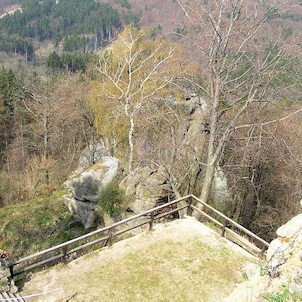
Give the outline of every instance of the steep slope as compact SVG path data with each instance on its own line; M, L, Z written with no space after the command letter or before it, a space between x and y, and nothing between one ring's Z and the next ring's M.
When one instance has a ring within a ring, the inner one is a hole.
M237 285L236 289L232 293L224 302L239 302L243 301L256 302L273 301L288 302L297 302L302 301L302 272L301 265L302 257L301 253L302 247L302 214L299 214L282 226L276 232L278 237L271 242L267 252L267 261L266 265L262 267L262 275L256 275L250 280Z
M0 208L0 250L3 249L11 255L16 258L31 254L38 251L66 241L75 237L82 235L84 231L81 226L68 226L73 219L70 213L63 203L62 196L66 191L56 191L47 198L43 198L32 200L19 204L12 205Z
M140 16L140 25L153 28L160 24L164 33L169 33L174 32L178 28L182 28L187 21L184 13L177 0L164 1L158 0L147 0L143 1L131 0L99 0L99 2L104 2L108 3L118 10L121 15L124 16L128 14L136 14ZM297 1L273 1L265 1L262 8L271 4L275 3L275 5L283 3L281 11L283 13L276 14L269 19L269 27L268 35L273 35L273 28L286 28L287 34L291 35L294 31L301 32L302 28L301 22L302 18L302 5ZM206 3L207 1L198 1L190 0L188 1L180 1L180 3L187 4L189 8L195 2L202 6L202 2ZM248 3L253 1L246 0L247 4Z
M167 1L155 0L138 1L136 0L102 0L102 2L106 2L108 3L118 10L120 14L124 17L128 15L138 15L140 18L140 25L145 27L156 28L159 24L164 33L169 33L174 32L177 28L182 27L184 20L184 14L177 2L172 0Z

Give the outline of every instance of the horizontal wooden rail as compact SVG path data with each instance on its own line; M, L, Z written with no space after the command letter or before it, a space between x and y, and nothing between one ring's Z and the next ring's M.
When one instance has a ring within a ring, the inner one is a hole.
M52 247L36 253L32 255L21 258L10 264L11 277L33 270L39 267L48 265L48 264L61 261L64 262L70 257L78 256L77 253L88 247L99 244L102 247L111 245L114 238L142 226L149 224L149 229L152 230L155 221L185 209L191 209L199 213L211 221L221 229L221 234L223 237L227 233L232 235L233 237L240 238L240 235L226 226L228 224L244 233L250 238L252 238L262 245L262 249L251 244L256 252L263 251L270 245L264 240L251 232L211 206L201 200L195 196L191 194L164 204L128 218L108 226L91 232L58 245ZM188 201L186 205L181 204L178 208L178 203L184 200ZM203 211L197 207L196 203L203 204ZM216 214L215 218L210 214L204 211L209 210ZM129 223L139 219L136 224L129 226ZM223 222L216 220L217 216L221 218ZM125 226L124 228L116 230L115 228ZM169 210L162 212L162 210L166 208Z
M27 271L33 270L35 267L46 265L58 259L64 260L67 256L93 245L103 242L109 244L113 238L117 236L147 224L150 224L149 216L153 216L153 220L155 220L169 215L187 207L185 206L157 215L155 213L175 205L181 201L186 200L191 196L189 195L169 202L136 215L130 217L103 228L91 232L71 240L36 253L17 260L10 264L10 268L12 277ZM125 225L140 218L146 218L144 221L122 230L115 232L111 231L120 226ZM89 240L91 241L84 243L77 247L67 250L72 245L80 242L84 240ZM111 234L92 240L90 239L94 236L103 234L107 232ZM24 268L19 268L14 272L14 268L19 266L24 263ZM61 252L57 255L53 254L58 251ZM43 257L47 259L39 260L38 259ZM64 253L61 253L62 249Z
M237 239L239 242L240 240L241 245L246 248L250 250L252 249L252 253L253 252L257 254L262 254L264 250L251 243L251 242L239 235L234 231L226 227L225 232L231 234L231 238L234 238L235 241Z
M221 223L217 220L208 214L203 211L192 205L191 206L192 208L207 218L215 224L219 226L219 227L223 227L223 224Z
M13 275L15 276L25 272L31 271L38 267L44 266L45 265L51 262L52 263L56 261L57 260L62 260L64 257L64 253L60 253L55 256L48 258L44 260L39 261L27 266L16 270Z
M224 224L222 224L208 214L207 214L203 211L192 205L191 206L192 208L202 214L208 218L216 224L223 228L222 231L223 235L227 228L226 226L226 222L235 227L247 235L247 236L252 238L262 245L261 251L264 251L269 245L269 243L250 231L239 224L219 211L203 201L192 194L191 197L196 201L201 204L206 208L211 210L212 211L224 220Z
M72 249L66 253L66 255L70 255L81 250L91 246L95 245L99 243L104 242L110 238L108 236L104 236L104 237L99 238L95 240L91 241L73 249Z

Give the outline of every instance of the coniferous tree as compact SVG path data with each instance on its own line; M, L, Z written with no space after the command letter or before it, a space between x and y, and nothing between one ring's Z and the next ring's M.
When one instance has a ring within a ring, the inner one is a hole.
M71 0L53 1L26 0L21 2L22 8L22 12L18 11L11 15L6 16L0 20L0 35L1 39L8 39L10 42L12 34L19 43L20 38L34 38L43 41L49 39L54 39L55 44L58 44L63 38L65 51L81 51L86 52L87 47L90 45L90 49L97 48L104 39L110 39L113 35L114 30L120 27L120 19L117 11L108 4L99 3L93 0L82 0L84 1ZM30 53L31 49L24 50L25 46L19 46L20 50L10 47L6 47L5 51L10 52L14 51L32 58L34 56ZM91 43L88 43L87 39L91 39ZM97 37L97 43L95 43L95 37Z
M6 150L8 146L12 140L14 136L15 111L17 104L17 102L20 98L22 94L23 85L21 80L17 79L13 72L10 70L2 69L0 72L0 163L2 162Z

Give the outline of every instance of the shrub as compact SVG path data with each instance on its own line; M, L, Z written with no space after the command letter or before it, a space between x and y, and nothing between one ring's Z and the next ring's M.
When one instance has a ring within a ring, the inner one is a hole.
M20 199L22 195L23 194L18 194L21 192L21 188L19 179L18 175L11 175L7 172L1 171L0 174L0 207L10 204L15 202L16 199Z
M119 2L122 7L129 9L131 9L131 6L129 2L127 1L129 0L120 0Z
M99 204L102 210L106 213L113 217L115 217L119 215L120 214L123 201L125 201L126 197L124 190L122 190L119 186L117 181L111 181L106 187L101 190L99 201Z

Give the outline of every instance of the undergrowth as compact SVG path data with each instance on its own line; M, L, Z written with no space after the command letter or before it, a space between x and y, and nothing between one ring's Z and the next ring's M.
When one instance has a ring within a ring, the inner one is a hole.
M296 293L291 293L287 286L284 286L281 292L279 293L266 293L263 297L266 301L273 302L298 302L302 301L302 296Z
M120 188L119 187L118 182L114 181L112 181L104 188L101 191L99 199L99 204L103 212L107 213L108 214L112 217L116 217L120 215L122 208L122 204L125 202L126 198L125 191Z
M0 243L1 249L5 250L11 254L14 258L25 256L50 247L81 235L85 232L80 225L74 224L71 228L69 223L73 221L72 216L66 207L63 202L63 196L66 191L60 190L56 190L50 197L37 199L22 203L8 206L0 208Z

